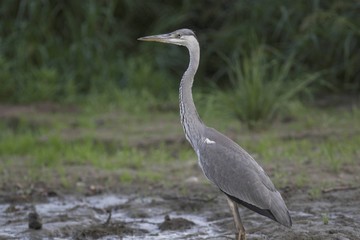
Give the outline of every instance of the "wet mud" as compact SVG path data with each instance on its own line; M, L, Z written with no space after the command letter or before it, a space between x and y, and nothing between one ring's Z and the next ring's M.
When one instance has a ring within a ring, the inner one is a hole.
M201 190L209 189L205 195L200 196L187 196L177 197L176 192L162 191L151 194L137 194L115 195L105 194L85 197L65 196L56 196L47 198L37 202L12 202L2 201L0 205L0 239L162 239L234 239L234 225L224 196L211 186L207 186ZM247 209L240 208L241 214L249 239L325 239L360 239L360 188L345 188L343 189L334 189L323 193L315 199L311 198L305 190L296 190L282 189L293 220L293 228L287 228L280 225Z

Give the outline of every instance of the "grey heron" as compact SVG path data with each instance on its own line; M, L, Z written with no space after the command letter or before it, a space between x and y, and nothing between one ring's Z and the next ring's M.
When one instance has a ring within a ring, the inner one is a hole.
M180 116L182 125L186 138L193 148L197 155L200 166L205 176L214 184L226 195L234 220L237 231L236 238L240 240L245 239L245 230L242 223L238 209L238 204L242 205L287 227L291 227L292 223L290 215L283 199L262 167L243 149L233 141L213 128L208 127L203 123L198 114L193 100L192 91L192 87L195 75L199 65L200 57L200 47L196 37L193 31L189 29L181 29L170 33L143 37L137 39L144 41L151 41L174 44L184 46L189 50L190 60L188 67L183 76L180 83L179 94Z

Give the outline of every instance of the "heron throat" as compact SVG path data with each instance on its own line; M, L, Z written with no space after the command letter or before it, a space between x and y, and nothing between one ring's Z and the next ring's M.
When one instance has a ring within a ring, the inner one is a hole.
M190 59L189 65L182 78L180 83L179 94L179 100L180 112L181 124L182 124L186 139L190 142L195 151L198 149L198 144L201 139L201 135L204 125L201 120L196 109L193 99L192 92L192 87L195 75L199 65L200 55L200 50L198 42L195 41L187 47L189 51Z

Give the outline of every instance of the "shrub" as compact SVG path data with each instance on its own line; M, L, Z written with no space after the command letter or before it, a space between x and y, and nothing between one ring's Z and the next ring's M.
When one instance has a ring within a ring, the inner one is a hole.
M285 110L289 101L294 100L301 92L306 91L310 83L319 78L319 74L310 74L294 75L291 72L295 64L294 55L286 59L282 60L271 55L263 45L251 51L250 55L246 55L240 61L240 55L236 54L232 60L227 60L229 69L228 74L230 81L232 85L232 89L223 94L223 100L225 105L229 107L231 112L239 119L250 127L254 127L260 123L272 121L277 115Z

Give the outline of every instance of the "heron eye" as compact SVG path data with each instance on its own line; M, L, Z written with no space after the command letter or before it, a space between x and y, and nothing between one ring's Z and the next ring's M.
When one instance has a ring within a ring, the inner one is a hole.
M179 33L174 36L177 38L181 38L181 33L180 35Z

